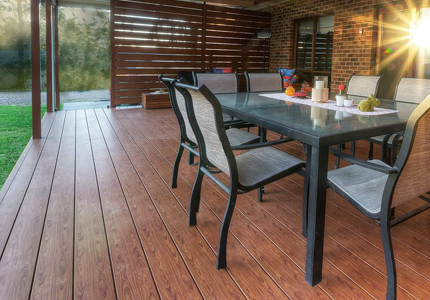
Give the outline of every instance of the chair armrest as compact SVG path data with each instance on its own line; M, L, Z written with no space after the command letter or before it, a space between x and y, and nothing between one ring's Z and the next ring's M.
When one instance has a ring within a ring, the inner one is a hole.
M349 155L334 148L330 147L330 152L331 152L336 156L350 163L376 171L388 174L396 173L399 171L396 169L391 167L387 167L377 164L372 163L367 161L364 161L355 157Z
M230 147L233 149L231 150L246 150L260 148L277 145L280 144L288 142L295 140L290 138L284 138L286 139L281 139L273 141L260 143L250 144Z

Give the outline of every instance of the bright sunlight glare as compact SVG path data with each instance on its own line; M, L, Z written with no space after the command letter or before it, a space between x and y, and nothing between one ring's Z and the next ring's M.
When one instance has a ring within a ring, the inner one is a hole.
M420 47L430 47L430 18L425 18L427 19L422 20L415 25L411 27L411 36L410 34L411 41Z

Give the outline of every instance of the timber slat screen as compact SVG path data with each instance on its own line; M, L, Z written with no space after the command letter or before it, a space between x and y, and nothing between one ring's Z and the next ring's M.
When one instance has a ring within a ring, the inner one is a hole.
M253 72L263 72L263 57L266 55L266 71L269 65L269 43L255 38L255 32L262 29L270 29L271 19L269 13L223 7L192 2L164 0L111 0L113 36L112 40L113 66L111 73L113 85L111 102L112 106L129 103L140 103L142 93L148 93L165 86L156 77L161 74L176 77L179 71L211 71L215 68L231 67L241 75L246 70ZM239 76L243 88L245 84L243 76Z

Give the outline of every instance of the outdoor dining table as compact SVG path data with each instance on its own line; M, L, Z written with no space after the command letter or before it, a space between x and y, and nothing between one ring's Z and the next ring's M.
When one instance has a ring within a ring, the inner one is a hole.
M386 134L403 131L410 115L417 105L410 103L388 100L382 100L378 107L398 111L385 114L368 116L360 114L353 114L348 112L343 108L329 109L318 107L309 100L307 104L270 98L276 92L254 93L216 94L220 102L224 113L261 127L289 137L301 142L307 147L307 167L310 177L309 187L305 186L309 192L306 265L305 274L306 281L312 286L321 282L322 272L326 194L329 151L330 146ZM365 98L357 97L351 97L357 103ZM336 94L330 94L329 99L334 100ZM278 96L282 97L279 91Z

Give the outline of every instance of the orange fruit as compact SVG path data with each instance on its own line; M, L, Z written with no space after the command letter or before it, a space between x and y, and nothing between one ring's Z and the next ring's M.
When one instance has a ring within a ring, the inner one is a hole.
M293 86L289 86L285 91L285 94L288 96L293 96L295 92L295 90Z

